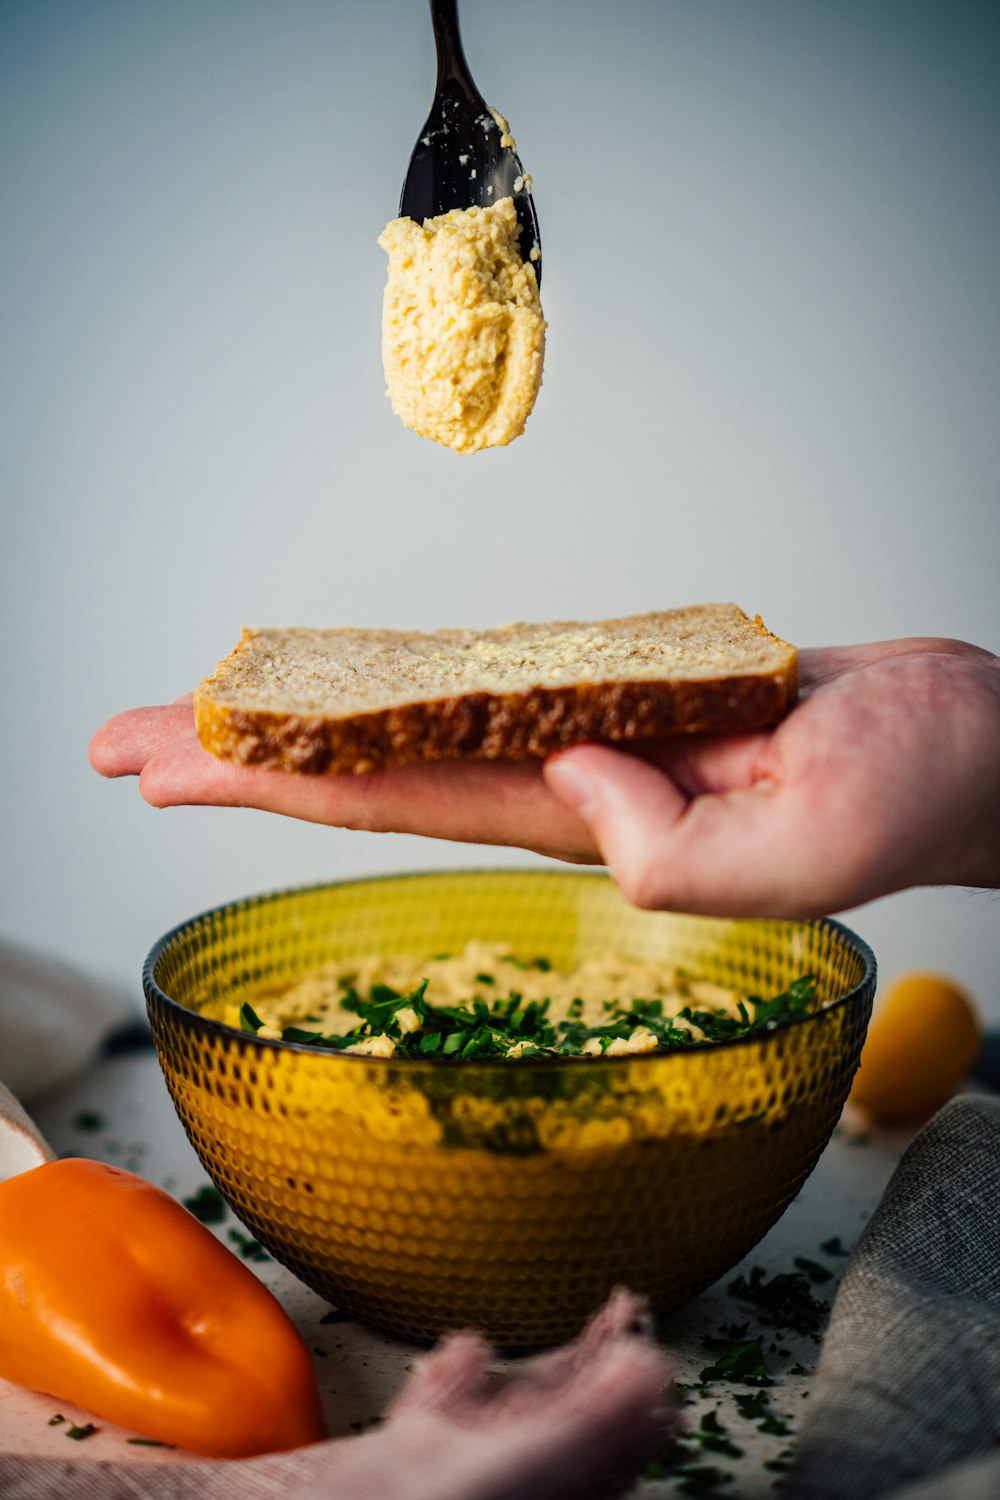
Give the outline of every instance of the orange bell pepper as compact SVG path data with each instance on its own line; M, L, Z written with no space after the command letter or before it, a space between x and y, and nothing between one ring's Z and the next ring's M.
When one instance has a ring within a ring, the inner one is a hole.
M84 1158L51 1161L0 1183L0 1376L79 1405L98 1415L151 1437L211 1456L232 1458L297 1447L321 1439L323 1426L315 1373L303 1341L273 1295L197 1219L164 1192L132 1173Z

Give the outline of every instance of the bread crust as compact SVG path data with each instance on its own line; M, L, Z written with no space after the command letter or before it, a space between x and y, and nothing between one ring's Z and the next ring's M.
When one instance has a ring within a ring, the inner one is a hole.
M588 682L507 693L474 692L403 704L341 718L240 709L222 704L199 688L194 701L196 725L201 745L218 757L244 764L306 774L363 774L422 761L521 759L540 758L579 742L630 744L679 734L752 732L773 724L790 709L797 695L797 659L791 646L784 671L726 676L709 680Z

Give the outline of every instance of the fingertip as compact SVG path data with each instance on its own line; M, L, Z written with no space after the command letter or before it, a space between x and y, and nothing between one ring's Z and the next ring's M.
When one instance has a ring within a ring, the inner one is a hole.
M103 724L91 736L88 746L88 759L93 770L106 778L116 778L120 773L118 757L116 751L116 741L112 728L116 720L110 719Z
M543 767L544 780L549 788L564 804L588 821L596 815L605 782L615 775L616 768L635 764L634 759L621 750L613 747L587 743L569 747L557 752L546 760Z
M165 795L161 778L151 763L140 772L138 780L140 794L145 802L154 809L161 810L171 804L171 799Z
M563 752L547 761L543 768L543 777L548 788L561 803L586 821L592 816L596 793L596 788L593 778L588 772L586 764L578 761L571 752Z

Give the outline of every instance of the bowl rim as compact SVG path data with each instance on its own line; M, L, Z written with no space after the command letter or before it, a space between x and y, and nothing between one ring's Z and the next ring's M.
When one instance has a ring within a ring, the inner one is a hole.
M590 880L615 886L607 870L555 870L526 866L464 866L452 868L391 872L287 886L224 902L194 915L173 926L154 943L142 966L142 984L148 1010L153 1002L181 1015L194 1029L236 1038L260 1047L342 1059L354 1064L484 1070L517 1068L517 1072L581 1064L581 1059L573 1056L511 1061L490 1057L459 1060L431 1055L415 1058L352 1053L305 1043L263 1038L198 1013L165 993L154 977L155 966L171 944L195 926L223 914L270 904L286 899L347 886L377 885L388 881L449 879L458 876L529 876L534 879ZM865 965L861 977L846 994L816 1010L726 1040L693 1042L683 1047L640 1053L596 1056L585 1059L588 1072L603 1065L662 1063L666 1059L707 1052L719 1054L778 1035L849 1006L868 988L874 997L877 980L877 960L869 944L849 927L834 918L722 918L700 914L664 912L694 920L746 923L772 921L825 929L845 940Z

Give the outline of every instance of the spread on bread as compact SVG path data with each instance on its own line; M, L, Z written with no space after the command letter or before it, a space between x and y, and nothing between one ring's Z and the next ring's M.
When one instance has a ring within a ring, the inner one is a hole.
M540 758L578 742L631 743L684 733L744 733L774 724L796 701L797 650L731 604L709 604L591 623L510 624L488 632L456 628L426 632L346 628L323 630L300 628L245 630L237 647L198 688L193 704L201 745L223 759L302 773L364 773L419 761Z
M382 353L388 392L394 412L414 431L463 454L509 443L522 433L541 384L545 329L534 266L522 258L518 244L519 226L511 197L485 208L456 209L420 224L404 217L391 221L378 239L390 258L383 310Z

